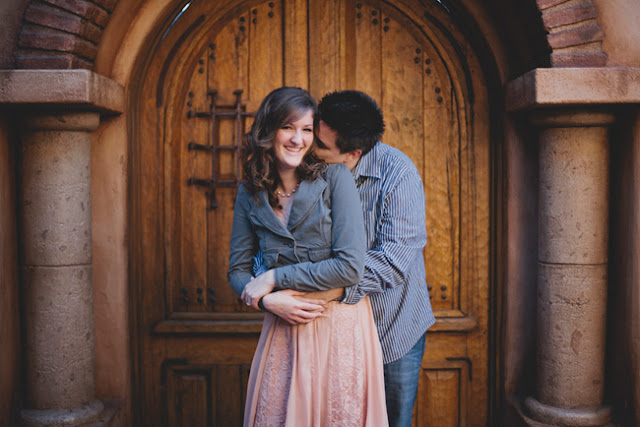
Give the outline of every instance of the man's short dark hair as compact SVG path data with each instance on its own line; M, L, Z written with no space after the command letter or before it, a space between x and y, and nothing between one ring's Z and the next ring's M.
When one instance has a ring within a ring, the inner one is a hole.
M375 100L363 92L352 90L345 90L330 93L324 96L318 106L319 118L331 128L338 132L338 136L336 144L342 154L360 149L363 155L370 151L383 135L385 126L382 112Z

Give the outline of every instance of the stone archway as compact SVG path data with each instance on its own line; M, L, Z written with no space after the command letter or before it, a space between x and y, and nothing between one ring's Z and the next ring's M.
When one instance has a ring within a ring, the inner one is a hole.
M489 389L497 378L489 374L489 329L490 259L489 192L496 184L490 180L489 165L494 138L490 136L489 91L469 38L455 30L440 35L457 24L435 3L423 10L399 2L347 1L333 1L335 14L322 13L326 2L269 2L218 2L215 7L195 1L163 35L157 46L149 46L133 81L144 82L130 92L137 120L131 131L131 196L139 205L131 207L131 282L138 319L133 337L140 405L146 423L158 425L153 416L174 419L181 413L227 421L223 425L235 425L241 415L243 380L255 340L255 315L238 306L236 297L223 285L228 243L228 224L234 187L216 187L216 207L208 210L203 192L187 185L192 176L233 179L237 176L229 160L217 163L215 176L205 153L187 149L190 141L212 145L220 141L234 141L234 130L217 121L215 138L206 120L189 120L215 102L216 110L236 102L235 92L243 95L239 100L248 111L254 111L264 95L275 85L301 85L317 97L341 85L367 91L380 100L389 127L384 139L409 154L425 177L431 247L427 251L432 299L438 322L432 329L428 357L424 358L416 414L416 426L433 419L435 425L485 425L491 405ZM339 40L349 40L350 57L340 56ZM332 36L314 39L308 36L330 26ZM244 70L270 70L266 79ZM210 406L188 407L187 402L216 402ZM304 49L289 48L282 41L292 40ZM382 79L382 75L402 75L403 79ZM155 391L166 385L162 397ZM162 252L151 256L152 247ZM206 96L215 90L215 100ZM210 390L212 399L202 397Z
M72 2L61 0L32 0L27 7L24 16L23 25L19 36L16 57L16 69L73 69L77 68L92 69L102 35L119 0L96 0L92 2L81 0ZM597 21L598 9L592 0L585 0L578 4L569 0L535 0L537 10L540 15L529 17L534 20L540 20L546 34L546 41L550 50L550 65L556 67L604 66L607 58L602 49L603 32Z
M19 68L43 69L50 68L82 68L93 69L95 65L95 56L104 30L118 1L75 2L73 10L66 2L59 0L31 1L25 16L25 24L20 35L17 62ZM594 2L588 1L580 6L562 7L576 2L562 1L537 1L536 7L542 13L534 18L538 20L542 17L547 34L546 41L550 48L551 53L547 60L553 67L602 65L607 60L600 48L594 50L593 46L599 44L603 34L594 19L589 17L596 12ZM99 2L104 7L96 7Z

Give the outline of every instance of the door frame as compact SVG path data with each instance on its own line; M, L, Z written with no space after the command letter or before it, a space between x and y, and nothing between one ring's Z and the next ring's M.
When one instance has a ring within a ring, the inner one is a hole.
M459 5L454 11L460 30L474 47L478 59L483 69L489 100L490 129L489 134L489 216L489 308L488 344L489 348L488 401L488 420L492 423L497 422L504 404L500 386L502 382L500 371L502 353L500 349L500 327L498 323L502 309L502 255L507 250L501 246L504 232L503 225L503 193L504 175L503 134L504 124L502 120L503 105L501 96L502 88L498 66L489 42L483 37L479 26L471 14ZM129 88L129 101L130 105L127 123L129 138L129 210L128 224L129 234L129 258L130 304L129 309L131 338L132 394L132 408L139 407L140 396L144 393L140 367L144 349L140 346L141 338L146 332L141 329L139 309L142 305L143 288L141 267L143 263L141 243L143 238L138 231L143 209L139 202L142 190L137 166L143 161L139 152L141 137L139 128L140 94L141 85L130 83ZM145 74L151 58L161 40L180 15L183 2L178 2L171 14L166 17L145 42L147 48L142 50L131 75L131 82L139 82ZM455 44L455 39L441 22L430 20L433 24ZM140 415L134 409L132 416L135 422ZM247 4L260 3L260 0L246 0ZM401 0L384 2L391 4L402 4Z

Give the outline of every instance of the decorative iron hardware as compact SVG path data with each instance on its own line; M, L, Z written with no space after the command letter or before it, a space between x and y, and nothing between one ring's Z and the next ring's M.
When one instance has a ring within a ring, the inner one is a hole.
M195 150L198 151L211 151L214 147L210 145L205 145L199 144L195 142L189 142L188 145L188 150L191 151Z
M221 187L230 188L237 187L241 178L240 157L240 149L245 127L245 119L256 115L251 112L246 112L246 106L242 105L241 100L242 90L238 89L233 92L236 98L235 105L216 105L217 90L207 91L211 99L211 111L198 111L188 110L187 119L198 118L207 118L211 120L211 127L210 144L201 144L194 141L189 142L186 148L190 151L202 151L211 153L211 171L212 177L208 179L197 178L193 177L188 179L187 184L197 186L206 187L210 190L206 194L209 199L208 210L217 208L216 189ZM217 179L216 174L216 165L219 151L235 152L235 179ZM236 125L235 144L231 145L220 145L217 140L217 120L235 120Z

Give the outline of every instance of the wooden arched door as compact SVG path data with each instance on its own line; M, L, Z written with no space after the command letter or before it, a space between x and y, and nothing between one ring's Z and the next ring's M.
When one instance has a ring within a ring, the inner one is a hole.
M415 412L416 425L442 426L487 425L491 382L489 375L490 158L488 98L481 69L473 50L445 8L435 1L315 0L228 1L194 1L182 5L150 47L147 61L139 67L139 85L131 88L136 112L131 118L132 146L131 263L133 292L135 401L136 425L159 426L240 426L248 372L262 317L241 304L226 282L226 274L232 210L239 172L235 147L263 97L272 89L284 85L305 87L317 98L330 91L349 88L363 90L379 101L388 126L384 141L405 151L413 160L424 178L429 239L425 255L431 298L438 321L429 333Z

